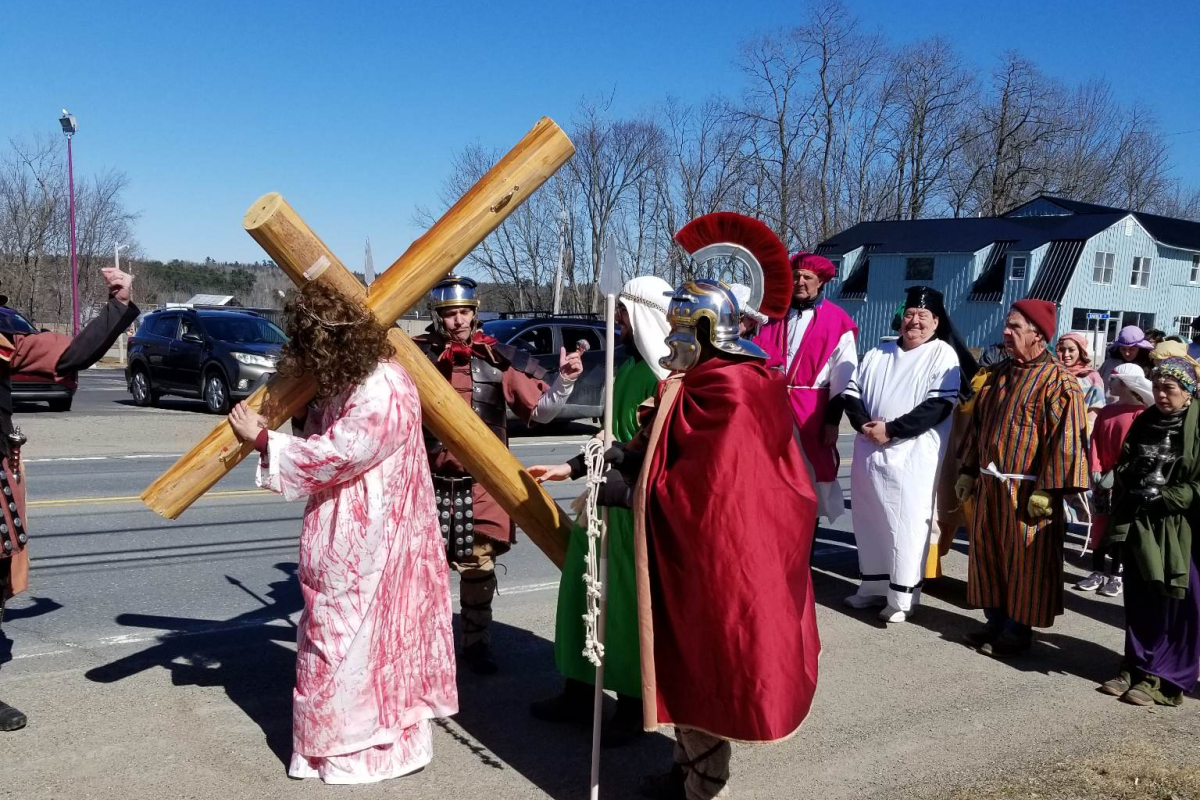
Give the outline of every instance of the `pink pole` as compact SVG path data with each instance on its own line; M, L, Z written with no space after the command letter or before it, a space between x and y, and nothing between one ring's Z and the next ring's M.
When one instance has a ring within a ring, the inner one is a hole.
M73 181L73 167L72 136L68 136L69 197L71 269L72 305L72 329L73 335L78 335L80 327L78 284L76 253L75 204Z

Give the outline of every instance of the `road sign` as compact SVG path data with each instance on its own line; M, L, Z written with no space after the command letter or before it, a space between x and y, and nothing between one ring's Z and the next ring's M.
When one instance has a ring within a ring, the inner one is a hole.
M1086 316L1087 320L1092 321L1107 321L1110 319L1110 315L1106 313L1089 312Z

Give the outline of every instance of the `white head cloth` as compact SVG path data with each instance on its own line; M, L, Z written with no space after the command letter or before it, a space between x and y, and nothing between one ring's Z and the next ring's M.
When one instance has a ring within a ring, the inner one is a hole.
M749 300L751 291L750 287L743 284L734 284L729 287L737 300L741 314L747 317L761 325L767 324L768 320L766 316L761 314L758 310L748 307Z
M1146 376L1142 368L1136 364L1126 363L1116 366L1110 378L1110 382L1123 382L1130 391L1141 398L1147 406L1154 405L1153 389L1151 382Z
M617 300L623 305L629 317L637 350L660 381L670 373L660 365L660 359L668 355L670 351L665 341L670 329L666 316L668 302L673 289L665 280L655 276L641 276L629 280L624 286Z

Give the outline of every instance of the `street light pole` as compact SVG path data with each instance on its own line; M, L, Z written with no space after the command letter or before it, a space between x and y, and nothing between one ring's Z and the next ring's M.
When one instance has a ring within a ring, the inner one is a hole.
M73 183L73 160L72 141L77 129L76 119L64 107L63 115L59 120L68 143L69 201L70 235L70 258L72 297L72 329L73 335L78 335L80 327L80 322L76 249L75 201Z

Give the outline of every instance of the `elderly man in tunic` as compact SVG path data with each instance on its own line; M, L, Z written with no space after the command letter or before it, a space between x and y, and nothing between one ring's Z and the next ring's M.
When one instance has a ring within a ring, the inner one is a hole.
M987 625L966 637L981 653L1003 659L1020 654L1031 648L1033 627L1050 627L1055 617L1063 613L1063 586L1064 496L1086 490L1089 479L1086 454L1086 408L1078 381L1046 348L1056 331L1056 310L1051 302L1027 299L1014 303L1005 321L1003 340L1012 357L998 367L981 390L972 426L968 434L956 489L959 500L977 498L970 539L968 601L984 610Z
M844 310L821 296L823 285L836 276L834 265L827 259L811 253L796 253L790 259L793 277L793 293L790 310L781 318L773 320L764 326L753 341L768 354L767 366L782 372L785 377L798 440L816 489L819 515L833 522L844 512L844 498L837 477L840 461L837 449L838 427L843 412L842 396L857 366L857 326Z
M887 623L903 622L915 612L921 593L923 569L933 524L936 479L947 445L952 411L960 395L960 383L968 384L976 362L955 331L946 312L941 292L919 285L908 290L898 340L886 342L867 353L845 393L846 413L857 433L851 477L854 529L862 581L856 592L845 599L846 605L858 609L883 606L878 618Z

